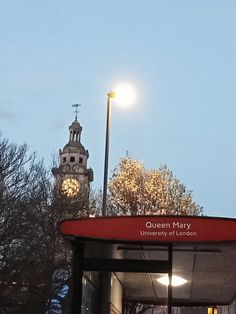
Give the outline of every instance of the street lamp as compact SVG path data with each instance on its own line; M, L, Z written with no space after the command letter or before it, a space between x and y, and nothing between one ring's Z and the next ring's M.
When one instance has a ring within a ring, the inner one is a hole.
M112 91L110 91L107 95L107 110L106 131L105 150L104 171L103 193L102 214L102 216L106 216L107 198L108 173L109 148L110 132L110 127L111 105L111 99L115 99L114 100L121 105L127 105L131 104L134 100L135 98L135 94L134 90L131 86L122 84L123 85L120 85Z

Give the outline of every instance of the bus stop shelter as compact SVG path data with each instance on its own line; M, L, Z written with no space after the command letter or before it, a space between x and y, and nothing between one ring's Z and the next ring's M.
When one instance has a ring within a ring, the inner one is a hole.
M122 283L124 289L123 298L128 301L137 301L144 304L162 305L167 304L169 314L171 313L172 306L186 307L228 305L235 301L236 289L236 219L195 216L125 216L111 217L110 216L75 220L66 220L60 223L60 233L71 242L74 248L72 314L81 314L82 296L82 284L83 272L88 271L95 272L115 272L117 277ZM173 281L175 274L185 280L185 284L175 288ZM168 277L170 283L167 287L159 284L158 279L164 277L165 273Z

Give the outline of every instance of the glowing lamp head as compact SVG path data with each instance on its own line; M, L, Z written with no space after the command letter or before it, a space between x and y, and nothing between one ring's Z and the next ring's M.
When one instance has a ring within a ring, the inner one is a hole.
M180 286L185 284L186 282L187 284L187 280L181 277L174 275L172 275L172 286ZM164 285L168 286L169 284L169 276L167 275L162 277L161 277L157 279L158 282Z
M135 91L132 86L124 84L120 84L122 85L117 86L113 91L108 94L109 97L114 99L119 105L125 105L123 106L131 105L134 101L136 97Z

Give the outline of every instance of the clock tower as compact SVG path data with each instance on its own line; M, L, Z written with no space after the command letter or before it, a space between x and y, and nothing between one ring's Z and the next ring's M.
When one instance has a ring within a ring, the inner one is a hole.
M91 168L87 168L87 161L89 157L89 152L84 147L81 143L81 136L82 128L80 124L77 119L78 105L73 105L77 107L76 109L76 114L75 119L69 127L69 140L62 150L59 150L59 166L52 169L52 172L55 178L56 191L67 198L73 201L81 201L82 204L88 201L90 189L90 184L93 180L93 172Z

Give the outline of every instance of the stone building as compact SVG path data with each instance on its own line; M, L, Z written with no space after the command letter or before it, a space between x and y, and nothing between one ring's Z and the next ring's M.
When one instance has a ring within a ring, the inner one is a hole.
M53 168L52 172L55 178L55 185L57 193L63 195L73 201L77 201L79 200L83 203L88 201L90 190L90 184L93 180L93 172L91 168L88 168L87 163L89 156L89 152L84 147L81 142L81 138L82 128L80 124L77 119L77 112L75 119L69 127L69 140L62 150L59 150L59 163L58 167Z

